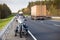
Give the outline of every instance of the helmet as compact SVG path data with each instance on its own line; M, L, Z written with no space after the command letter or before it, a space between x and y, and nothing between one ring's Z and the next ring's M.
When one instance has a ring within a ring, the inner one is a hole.
M22 10L20 13L19 11L19 14L23 14Z

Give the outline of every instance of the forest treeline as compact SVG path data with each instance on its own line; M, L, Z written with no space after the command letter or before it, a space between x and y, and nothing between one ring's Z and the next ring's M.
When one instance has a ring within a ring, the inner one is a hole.
M10 14L11 16L11 11L9 7L5 4L0 4L0 19L7 18Z
M60 0L54 0L50 1L52 0L47 1L45 0L46 1L41 1L29 2L28 6L26 7L28 8L24 8L21 10L25 13L23 14L31 14L31 7L35 5L46 5L46 10L49 12L46 12L51 14L51 16L60 16Z

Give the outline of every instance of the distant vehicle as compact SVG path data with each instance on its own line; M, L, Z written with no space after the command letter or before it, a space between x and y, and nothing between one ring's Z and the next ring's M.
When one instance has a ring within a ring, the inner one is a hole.
M40 20L38 19L42 20L47 19L47 15L49 17L47 13L46 12L46 5L35 5L31 7L31 19L33 19Z

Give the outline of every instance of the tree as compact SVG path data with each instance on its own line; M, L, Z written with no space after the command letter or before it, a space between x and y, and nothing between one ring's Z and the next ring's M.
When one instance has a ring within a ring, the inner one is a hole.
M0 4L0 18L4 18L8 17L11 13L11 11L7 5L5 4L1 5L3 4Z
M22 9L23 13L29 15L30 13L30 9L27 7L28 8L24 8Z
M58 9L60 9L60 0L54 0L54 6Z
M2 14L1 16L3 7L0 3L0 20L2 16Z
M5 10L5 15L8 16L11 14L11 10L9 8L6 4L3 4L4 12Z

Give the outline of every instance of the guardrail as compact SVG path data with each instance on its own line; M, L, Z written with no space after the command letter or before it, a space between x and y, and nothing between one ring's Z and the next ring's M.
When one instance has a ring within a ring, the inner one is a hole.
M7 40L3 38L5 37L3 36L6 36L9 31L8 29L11 28L13 23L15 19L15 17L13 17L13 19L1 30L0 35L0 40Z

